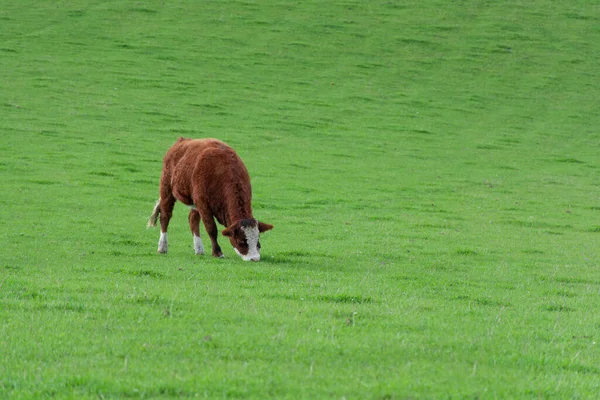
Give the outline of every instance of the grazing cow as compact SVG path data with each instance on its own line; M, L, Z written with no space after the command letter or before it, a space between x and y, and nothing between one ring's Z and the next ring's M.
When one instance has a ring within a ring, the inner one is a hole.
M180 138L165 154L160 184L160 197L148 222L148 226L155 226L160 215L161 232L158 247L158 253L167 253L167 230L176 199L190 207L189 220L196 255L205 253L199 231L199 223L201 219L212 242L212 255L216 257L224 257L217 240L217 226L214 219L227 228L222 231L223 235L228 237L237 254L245 261L259 261L260 257L259 233L273 229L272 225L257 221L252 215L250 178L247 169L238 155L230 146L216 139L193 139Z

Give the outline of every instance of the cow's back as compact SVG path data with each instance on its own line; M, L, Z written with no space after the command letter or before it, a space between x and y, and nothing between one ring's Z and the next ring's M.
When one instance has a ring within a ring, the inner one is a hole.
M190 206L196 198L219 198L226 195L227 186L231 184L249 186L249 175L242 161L234 150L226 144L216 139L190 139L180 138L167 152L164 162L165 171L169 174L173 193L177 199Z
M228 149L232 151L234 150L224 143L216 139L188 139L181 137L178 140L167 152L164 159L164 166L174 170L181 167L187 167L194 164L204 151L210 149Z

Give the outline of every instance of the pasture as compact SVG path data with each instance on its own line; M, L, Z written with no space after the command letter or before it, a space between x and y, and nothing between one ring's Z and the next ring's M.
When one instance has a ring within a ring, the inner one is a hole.
M17 399L218 398L295 399L596 398L600 390L600 53L600 7L593 1L330 1L102 1L14 2L2 0L0 12L0 397ZM177 203L169 230L169 254L156 254L159 229L145 229L156 198L163 154L180 137L215 137L229 143L243 159L252 177L254 216L275 226L261 237L261 262L245 264L220 237L225 259L194 255L186 208Z

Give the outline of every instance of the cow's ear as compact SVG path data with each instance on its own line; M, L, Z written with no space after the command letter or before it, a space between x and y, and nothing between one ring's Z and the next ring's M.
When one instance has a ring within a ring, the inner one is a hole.
M273 225L267 224L259 221L258 224L259 231L260 233L273 229Z
M234 232L232 228L227 228L222 231L222 235L228 237L232 237L234 234Z

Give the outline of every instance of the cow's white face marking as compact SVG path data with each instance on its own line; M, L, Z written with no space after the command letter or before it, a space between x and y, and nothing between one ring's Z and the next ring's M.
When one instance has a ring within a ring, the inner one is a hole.
M248 252L246 255L242 254L234 247L237 254L245 261L260 261L260 255L258 247L259 235L259 230L257 226L253 227L243 227L241 228L245 235L248 246Z
M158 246L158 252L161 253L167 253L168 247L167 233L161 231Z
M203 255L204 254L204 250L203 243L200 236L193 235L193 239L194 245L195 254L199 255Z

